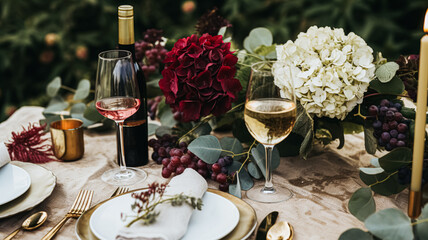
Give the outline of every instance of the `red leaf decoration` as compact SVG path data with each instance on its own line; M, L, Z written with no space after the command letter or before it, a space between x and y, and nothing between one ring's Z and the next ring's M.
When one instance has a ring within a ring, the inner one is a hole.
M23 131L19 133L12 132L12 140L6 143L8 150L10 156L12 160L16 160L24 162L43 163L56 160L50 156L53 156L52 149L51 145L44 143L49 139L41 137L47 133L43 131L46 125L38 126L30 123L27 130L24 126Z

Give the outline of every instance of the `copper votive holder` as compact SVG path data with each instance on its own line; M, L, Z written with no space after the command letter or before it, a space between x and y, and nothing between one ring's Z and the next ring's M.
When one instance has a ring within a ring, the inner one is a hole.
M53 150L55 157L61 160L66 161L73 161L82 158L84 151L83 126L83 122L78 119L65 119L57 121L50 123L50 131L52 140Z

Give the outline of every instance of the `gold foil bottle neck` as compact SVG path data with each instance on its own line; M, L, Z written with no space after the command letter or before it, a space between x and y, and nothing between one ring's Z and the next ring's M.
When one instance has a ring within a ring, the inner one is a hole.
M118 17L119 25L118 23L119 30L118 28L119 34L119 44L122 45L128 45L133 44L135 43L134 34L134 23L133 10L133 6L129 5L122 5L118 7Z
M118 7L118 13L119 17L132 17L133 15L133 6L129 5L122 5Z

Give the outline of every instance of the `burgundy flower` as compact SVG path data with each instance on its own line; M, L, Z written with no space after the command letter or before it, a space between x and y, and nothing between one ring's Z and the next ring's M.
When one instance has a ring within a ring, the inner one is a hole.
M164 61L165 67L162 73L163 78L159 81L159 85L165 97L166 103L170 105L174 112L178 112L181 120L185 122L198 120L202 117L211 114L218 116L227 112L235 100L238 93L242 88L240 82L235 78L237 58L230 50L230 43L224 43L221 35L215 36L204 34L199 38L195 35L186 38L180 39L175 43L172 50L168 52Z

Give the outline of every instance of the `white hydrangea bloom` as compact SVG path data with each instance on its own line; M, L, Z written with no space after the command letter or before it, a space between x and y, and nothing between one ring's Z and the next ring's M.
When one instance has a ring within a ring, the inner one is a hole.
M321 27L313 26L308 29L306 33L300 33L295 42L289 41L282 45L276 46L277 60L272 69L275 79L275 83L281 90L282 96L286 96L289 88L295 87L295 95L308 113L321 117L337 118L343 120L346 116L356 105L361 103L365 92L366 92L370 82L374 78L375 66L373 63L373 51L362 38L351 32L347 36L341 28L333 29L329 27Z

